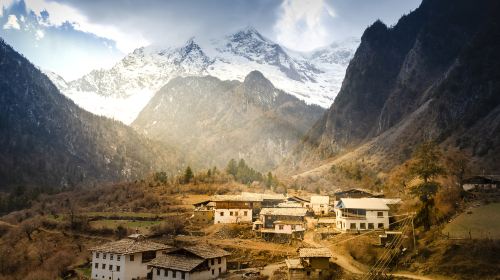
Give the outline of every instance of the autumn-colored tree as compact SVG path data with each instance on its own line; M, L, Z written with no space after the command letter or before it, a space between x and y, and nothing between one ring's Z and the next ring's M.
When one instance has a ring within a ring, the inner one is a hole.
M441 185L435 180L438 176L446 174L441 162L442 154L438 146L433 142L425 142L416 148L409 166L410 173L422 180L422 182L412 187L411 193L420 198L423 205L422 209L420 210L417 218L420 220L426 230L430 229L431 221L431 210L434 205L434 196Z

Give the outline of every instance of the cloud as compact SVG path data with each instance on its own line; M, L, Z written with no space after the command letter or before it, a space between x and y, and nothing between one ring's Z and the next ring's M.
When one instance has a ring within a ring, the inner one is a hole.
M85 15L89 22L96 24L115 27L119 30L124 30L130 34L140 34L147 41L152 44L171 46L172 45L180 45L193 36L199 41L216 38L230 33L249 25L254 27L268 37L272 38L273 32L272 27L276 17L276 13L282 2L273 0L219 0L215 1L199 0L170 0L166 1L152 0L131 1L111 0L104 1L92 0L55 0L56 2L73 7ZM119 44L123 38L113 38Z
M289 48L302 51L308 51L331 43L331 38L324 22L335 17L335 11L323 0L284 0L281 6L281 11L278 19L274 27L277 41Z
M19 30L20 28L20 24L19 26L18 20L16 16L17 15L9 15L8 18L7 22L3 25L3 29L15 29Z
M35 37L37 41L38 41L44 38L45 34L42 30L37 30L35 34Z
M115 41L106 38L100 37L93 33L77 29L77 23L65 21L63 17L56 17L57 11L49 7L53 14L41 7L35 6L35 11L28 7L24 1L13 1L10 6L3 6L2 10L5 17L0 16L0 24L5 24L9 29L0 29L0 36L8 43L41 68L55 72L61 75L67 80L73 80L95 69L112 67L125 54L117 48Z
M150 44L140 33L122 31L113 25L103 24L99 24L89 21L88 17L80 12L78 9L64 3L61 3L48 0L25 0L26 6L36 14L39 14L41 18L40 22L42 22L47 26L52 26L59 27L68 22L72 24L75 29L81 31L94 34L94 35L112 40L116 42L117 46L122 52L127 53L138 47Z

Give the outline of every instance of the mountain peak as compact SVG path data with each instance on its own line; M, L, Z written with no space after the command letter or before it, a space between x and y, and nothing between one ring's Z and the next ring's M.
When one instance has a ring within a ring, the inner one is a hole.
M244 81L245 84L256 82L263 82L268 83L272 85L272 84L261 72L257 70L252 70L254 71L249 72L245 78Z
M248 26L244 28L229 36L234 41L240 41L247 40L251 38L255 40L264 41L268 41L265 37L258 32L255 28L251 26Z

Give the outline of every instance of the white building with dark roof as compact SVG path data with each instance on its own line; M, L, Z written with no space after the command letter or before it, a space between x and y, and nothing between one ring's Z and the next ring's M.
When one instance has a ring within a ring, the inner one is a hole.
M389 229L389 212L390 210L389 205L395 204L399 203L399 199L366 198L365 198L341 198L337 203L334 210L336 214L336 228L342 231L358 231L380 229Z
M146 277L148 272L147 263L161 254L167 252L173 248L167 245L145 240L143 236L138 235L134 235L127 238L113 242L111 242L98 246L93 247L89 249L92 253L92 263L91 280L131 280L140 277Z
M183 247L172 251L165 255L159 257L153 260L149 264L151 271L153 280L171 280L169 279L195 280L214 279L227 272L227 262L226 257L230 254L226 251L217 247L206 244L197 244L199 245Z
M314 212L315 216L320 216L327 215L329 212L329 206L330 200L329 196L324 196L314 195L316 196L311 196L310 202L310 206Z

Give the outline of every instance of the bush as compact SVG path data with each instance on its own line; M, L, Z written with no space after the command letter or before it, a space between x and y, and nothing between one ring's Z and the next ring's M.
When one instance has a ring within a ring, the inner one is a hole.
M150 228L153 236L172 235L176 235L185 233L185 222L184 224L185 219L184 219L180 216L170 216L172 217L167 217L164 222L161 223Z

